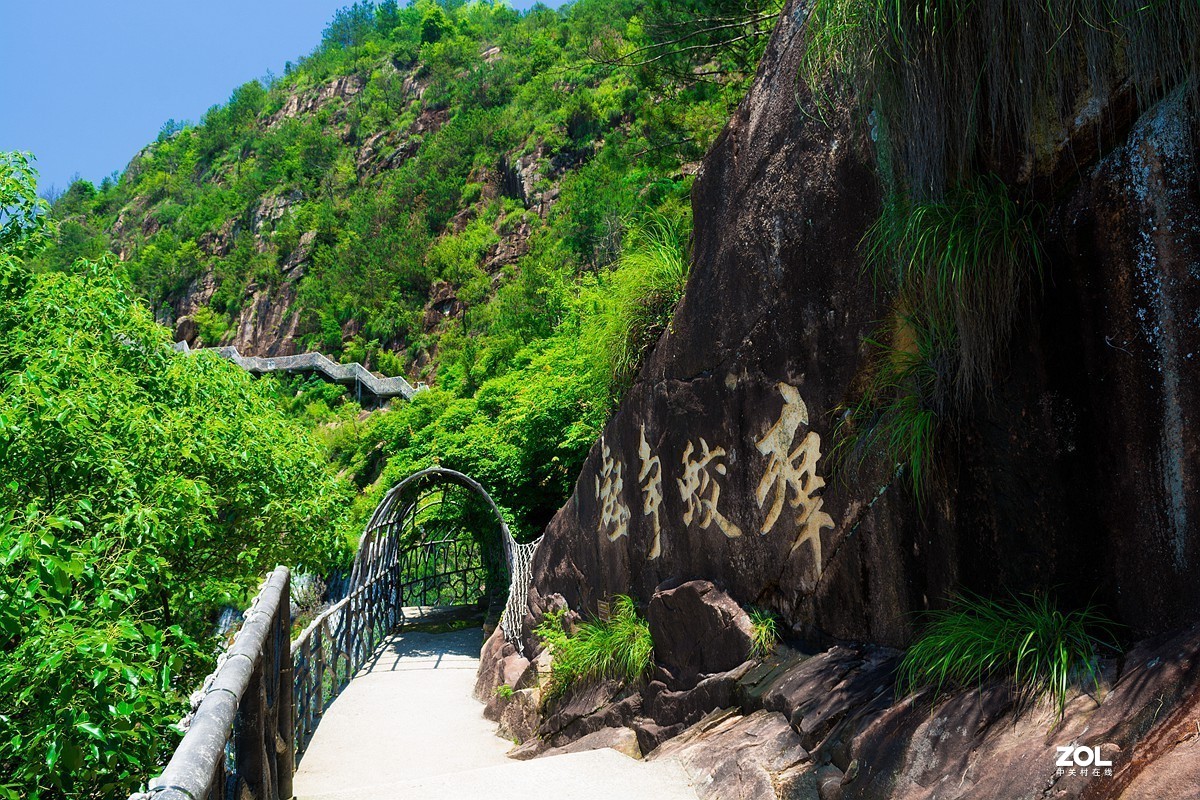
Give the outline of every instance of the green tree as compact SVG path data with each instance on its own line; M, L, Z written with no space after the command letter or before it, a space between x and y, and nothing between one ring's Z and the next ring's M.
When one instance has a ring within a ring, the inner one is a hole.
M184 711L186 694L211 665L213 619L220 605L244 603L261 573L277 562L325 570L345 557L341 513L349 488L329 472L318 443L282 411L268 384L213 356L188 357L170 350L168 333L135 298L112 261L80 262L73 270L35 274L24 260L34 254L47 224L27 157L0 155L0 510L0 716L0 794L28 798L117 796L131 791L153 771L176 741L168 728Z

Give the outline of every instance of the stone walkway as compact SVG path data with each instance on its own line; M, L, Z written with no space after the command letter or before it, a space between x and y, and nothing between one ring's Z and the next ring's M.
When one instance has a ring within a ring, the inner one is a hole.
M368 796L380 799L474 800L489 796L534 796L545 799L598 800L602 798L653 798L657 800L696 800L682 768L674 760L643 764L609 749L514 762L504 755L512 745L496 736L494 724L482 718L482 706L472 695L483 633L476 629L444 634L408 633L392 637L332 704L319 725L294 778L296 800L346 800Z

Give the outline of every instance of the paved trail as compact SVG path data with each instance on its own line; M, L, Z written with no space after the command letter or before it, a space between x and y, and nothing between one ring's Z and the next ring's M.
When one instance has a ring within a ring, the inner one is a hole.
M656 800L696 800L684 771L673 760L645 764L608 749L517 762L504 756L512 744L495 736L495 725L482 717L482 706L472 695L483 634L478 629L446 634L406 633L392 636L326 712L295 775L294 792L297 800L356 800L367 796L381 800L475 800L486 797L528 796L544 800L595 800L649 798Z

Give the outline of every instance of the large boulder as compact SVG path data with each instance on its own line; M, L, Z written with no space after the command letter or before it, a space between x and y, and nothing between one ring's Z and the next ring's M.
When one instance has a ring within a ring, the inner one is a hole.
M728 672L749 658L753 642L751 621L747 614L732 598L708 581L691 581L674 588L655 592L647 608L647 621L654 644L655 664L666 669L679 684L690 687L701 675Z
M501 630L497 627L485 641L480 654L480 664L477 670L476 682L473 693L476 699L486 704L495 697L496 690L506 683L506 659L518 654L516 648L506 640Z

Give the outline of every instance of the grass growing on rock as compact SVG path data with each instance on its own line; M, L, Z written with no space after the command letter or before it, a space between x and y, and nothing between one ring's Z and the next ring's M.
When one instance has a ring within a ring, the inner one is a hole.
M763 609L755 608L749 612L752 628L752 643L750 655L753 658L762 658L772 653L775 649L780 639L780 634L777 617L773 612Z
M898 692L905 695L931 685L937 694L948 688L978 687L993 679L1009 682L1021 707L1027 707L1049 695L1062 719L1071 686L1099 688L1098 653L1104 647L1113 647L1113 624L1091 607L1067 612L1060 611L1051 599L1043 595L1026 595L1003 602L966 594L956 600L950 608L930 612L927 629L908 650L898 670Z
M992 379L1004 358L1022 306L1041 279L1043 258L1032 209L1011 199L1003 182L989 175L961 183L938 201L915 202L903 196L893 196L860 244L865 266L879 289L892 295L891 325L866 342L873 352L871 372L858 398L848 403L838 423L835 438L838 458L859 463L877 452L891 465L906 467L915 495L921 497L933 460L937 432L942 422L970 409L975 398L990 392Z
M880 166L917 198L936 198L983 159L999 160L1012 151L1036 160L1049 149L1037 142L1039 127L1073 121L1079 97L1105 97L1128 81L1143 107L1200 73L1200 4L1193 2L1129 2L1122 0L891 0L814 0L810 5L803 75L812 86L832 85L836 93L860 104L868 112L879 147Z
M551 679L544 692L544 698L549 701L560 697L571 687L606 679L615 679L632 684L640 680L650 667L653 651L653 643L647 622L638 612L634 601L629 596L618 596L614 599L611 619L577 623L573 634L568 633L563 623L564 612L550 612L534 632L549 647L553 657Z

